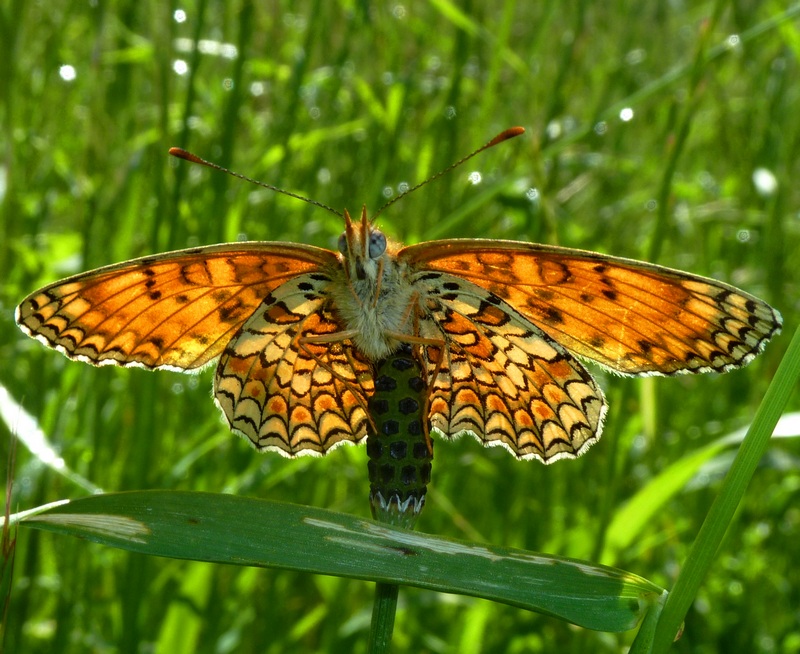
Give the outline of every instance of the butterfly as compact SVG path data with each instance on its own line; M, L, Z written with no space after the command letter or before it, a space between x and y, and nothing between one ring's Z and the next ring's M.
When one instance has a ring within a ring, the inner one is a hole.
M30 336L74 359L96 365L115 365L194 372L218 359L214 383L214 398L230 426L260 450L273 450L285 455L322 455L340 444L364 441L370 422L368 402L374 391L374 365L410 343L428 382L426 408L430 430L451 439L469 433L488 446L501 445L520 459L537 459L545 463L578 456L599 439L607 406L602 390L580 360L585 358L621 375L671 375L679 373L724 372L747 364L781 328L781 315L763 301L725 283L647 263L568 248L524 242L483 239L448 239L403 246L388 239L362 209L360 221L343 212L345 227L336 252L308 245L278 242L242 242L201 247L149 256L79 274L33 292L16 309L16 323ZM471 155L523 132L522 128L511 128Z

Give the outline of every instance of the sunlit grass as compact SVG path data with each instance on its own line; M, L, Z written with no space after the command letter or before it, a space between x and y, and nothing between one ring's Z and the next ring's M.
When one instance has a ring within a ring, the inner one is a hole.
M252 8L245 4L183 5L189 20L177 23L166 8L119 2L92 5L31 4L0 22L2 189L0 232L0 382L38 423L72 471L108 491L157 488L238 493L368 516L366 454L361 448L341 448L323 460L291 460L256 453L225 430L210 398L211 372L193 376L84 366L70 361L22 335L13 324L12 308L30 290L68 274L148 253L241 238L294 241L335 248L341 220L321 210L167 157L174 145L338 208L375 210L404 183L414 184L514 124L526 126L529 135L501 146L392 207L380 220L387 233L406 241L469 236L533 240L651 260L721 279L759 295L781 310L789 336L797 324L800 293L798 70L796 21L776 22L777 5L692 4L683 8L557 2L482 4L466 12L442 1L421 6L323 3ZM630 497L674 463L750 422L789 341L782 335L748 368L727 375L634 380L597 373L612 405L604 437L583 459L544 467L471 442L437 443L429 502L418 524L420 531L612 563L670 589L719 487L725 452L651 518L633 543L607 548L606 530ZM43 652L129 651L190 652L364 651L373 589L366 582L148 558L24 529L19 536L6 643L8 651ZM796 617L798 578L797 443L773 442L691 611L677 651L791 651L800 638ZM401 592L395 639L397 651L454 652L618 651L633 638L577 631L556 620L480 600L410 590ZM86 493L19 450L13 510ZM182 50L181 40L195 37L236 46L237 58ZM774 192L752 183L759 167L776 178ZM73 82L58 75L64 64L76 67ZM472 169L483 173L481 185L466 181ZM173 71L177 59L187 62L188 74ZM618 118L626 105L634 110L631 121Z

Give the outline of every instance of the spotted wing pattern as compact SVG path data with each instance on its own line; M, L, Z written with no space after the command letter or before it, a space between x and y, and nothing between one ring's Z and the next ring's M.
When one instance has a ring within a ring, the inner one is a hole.
M588 252L518 242L470 239L428 242L384 254L379 265L393 268L393 283L414 285L408 316L415 316L418 330L398 337L420 345L430 379L429 409L432 428L449 436L470 432L489 445L503 445L520 458L537 458L546 462L579 455L599 437L606 406L601 390L573 355L589 358L619 373L637 375L724 371L747 364L781 328L780 314L762 301L724 283L657 266ZM373 393L372 364L350 341L356 329L378 331L374 304L381 292L379 283L372 297L359 297L344 274L339 256L328 250L287 243L242 243L206 247L147 257L74 276L33 293L17 307L16 321L26 333L72 358L98 365L111 364L190 371L221 357L215 381L216 400L232 427L245 435L257 448L277 450L288 456L324 453L342 442L360 442L366 435L366 399ZM348 250L352 255L371 229L364 211L361 231L348 228ZM345 325L336 298L358 319ZM360 260L348 274L358 277L366 272ZM380 326L389 334L403 326Z
M429 345L422 349L430 376L435 375L429 400L431 426L447 437L470 433L487 445L502 445L521 459L535 458L547 463L580 455L599 438L606 409L603 393L586 369L561 346L496 295L467 281L442 273L419 273L415 283L426 299L420 329L423 336L443 341L443 347Z
M232 336L272 290L285 281L302 273L339 264L333 252L309 246L288 244L239 243L192 249L143 258L81 274L43 288L26 298L17 309L16 321L26 333L71 358L98 365L110 364L181 370L196 370L220 355Z
M367 436L366 398L374 392L371 366L349 342L336 338L342 327L328 304L326 288L331 282L323 273L299 275L275 289L230 341L221 356L214 383L216 401L233 428L246 436L258 449L275 450L287 456L307 454L320 455L345 442L358 443Z
M747 364L781 328L781 315L760 299L721 282L646 263L577 250L519 242L473 239L426 242L400 250L398 258L420 269L445 272L466 279L504 300L569 351L597 362L621 374L641 375L691 372L726 371Z

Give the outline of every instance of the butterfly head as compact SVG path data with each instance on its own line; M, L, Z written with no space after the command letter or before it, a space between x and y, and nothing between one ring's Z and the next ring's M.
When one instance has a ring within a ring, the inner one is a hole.
M347 211L344 212L345 224L345 230L339 238L338 247L346 262L346 266L352 278L363 280L368 277L376 278L381 265L381 261L387 250L387 240L385 235L371 224L367 216L366 207L362 207L362 213L360 222L354 222Z

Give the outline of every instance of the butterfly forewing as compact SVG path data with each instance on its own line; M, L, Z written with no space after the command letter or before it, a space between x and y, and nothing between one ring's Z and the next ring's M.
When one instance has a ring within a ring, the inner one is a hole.
M274 289L232 339L222 354L215 378L215 394L217 402L233 428L242 433L259 449L275 450L289 456L301 454L322 454L344 442L359 442L366 437L366 399L373 389L371 369L368 362L347 342L337 339L341 324L328 305L327 290L330 280L322 272L299 276Z
M192 249L143 258L81 274L41 289L24 300L17 309L16 319L21 328L32 336L72 358L95 364L137 365L149 368L196 369L208 363L220 354L238 328L255 310L270 291L288 279L308 271L338 263L332 252L309 246L285 244L240 243Z
M496 295L467 281L442 273L420 273L416 282L417 288L424 289L428 319L420 323L425 336L442 341L443 347L431 346L424 349L429 375L435 375L430 398L430 418L432 427L443 434L453 436L469 432L487 445L502 445L521 458L535 458L547 463L566 457L578 456L599 438L606 406L602 391L581 364L562 347Z
M623 374L670 374L682 372L724 371L747 364L780 329L781 316L763 301L723 283L650 264L570 249L507 241L481 240L451 240L424 243L403 249L397 257L421 269L443 271L468 280L503 299L567 349Z

